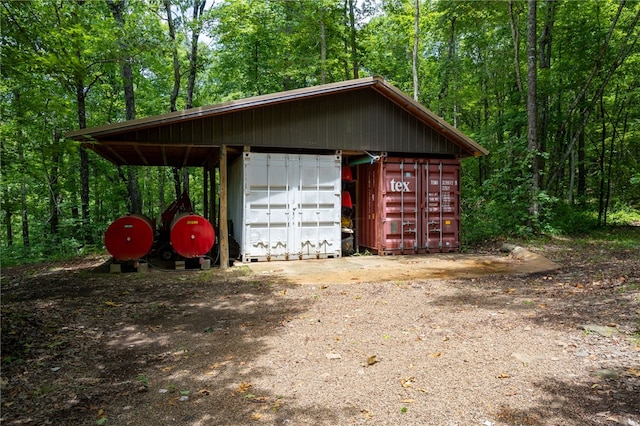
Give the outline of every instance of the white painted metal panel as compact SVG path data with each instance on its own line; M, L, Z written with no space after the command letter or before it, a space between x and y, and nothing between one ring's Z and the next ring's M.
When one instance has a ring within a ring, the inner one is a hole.
M311 155L287 154L244 153L242 160L243 190L243 209L241 218L237 212L229 214L236 222L241 221L241 231L236 237L241 243L242 261L283 260L341 257L340 211L341 177L341 155ZM234 164L231 175L237 180L238 167ZM238 188L237 183L231 182L230 189Z

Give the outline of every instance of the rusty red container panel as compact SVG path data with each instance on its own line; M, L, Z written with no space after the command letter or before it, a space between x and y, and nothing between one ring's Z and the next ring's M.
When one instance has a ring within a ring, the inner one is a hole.
M182 213L174 218L171 225L170 236L171 243L175 251L180 255L186 258L193 258L203 256L209 252L213 246L215 241L215 235L213 227L209 221L204 217L194 213Z
M137 260L147 255L151 248L154 240L154 231L151 220L145 216L137 214L129 214L121 217L115 220L106 230L104 236L105 245L108 251L116 260L123 261Z
M379 163L359 165L358 176L358 195L356 225L358 245L368 248L381 254L413 254L429 252L446 252L459 250L459 172L460 166L458 160L398 158L383 158Z
M425 207L423 211L423 227L424 245L427 252L447 252L460 251L460 165L458 160L430 160L423 170L425 175L423 179L425 190Z

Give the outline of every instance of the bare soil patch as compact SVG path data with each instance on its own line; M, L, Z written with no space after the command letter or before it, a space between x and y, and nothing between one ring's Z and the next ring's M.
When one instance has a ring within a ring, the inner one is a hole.
M377 259L385 267L346 267L327 261L323 269L296 274L273 263L262 271L240 266L227 270L106 274L103 257L2 269L2 424L111 425L244 425L248 424L325 425L640 425L640 249L607 247L600 242L578 246L550 241L546 246L525 247L561 266L548 272L492 271L480 275L428 275L424 260L398 257ZM472 253L476 262L503 257L497 246L486 253ZM640 229L625 231L640 242Z

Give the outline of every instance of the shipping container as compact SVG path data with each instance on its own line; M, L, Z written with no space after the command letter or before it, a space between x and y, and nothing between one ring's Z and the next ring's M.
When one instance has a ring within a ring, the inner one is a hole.
M241 247L241 261L246 262L254 261L295 260L317 258L333 258L341 256L341 229L340 225L341 203L341 155L313 155L245 152L229 169L229 200L228 217L232 220L237 239Z
M356 223L356 237L358 246L372 250L380 254L413 254L433 252L451 252L458 251L460 247L460 200L459 181L460 165L457 159L387 158L383 157L379 161L372 164L362 164L358 166L358 193Z

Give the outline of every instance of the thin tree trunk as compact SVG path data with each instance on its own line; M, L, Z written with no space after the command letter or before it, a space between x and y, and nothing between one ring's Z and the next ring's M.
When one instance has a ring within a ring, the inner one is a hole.
M557 0L546 0L545 5L545 12L544 25L539 40L539 62L541 71L544 77L543 80L548 88L549 83L548 78L551 66L552 50L552 32L555 21L555 11L557 4ZM541 113L539 130L538 135L538 149L539 153L545 153L547 148L546 145L547 136L549 129L550 115L549 106L551 98L551 93L547 90L542 90L541 104L539 109ZM538 167L539 171L543 171L545 167L544 155L538 155ZM539 187L543 187L542 178L542 174L540 174Z
M182 184L183 192L185 192L188 196L190 193L190 183L189 168L187 167L183 167L182 170L182 180L183 186Z
M577 170L578 174L577 181L577 191L578 203L582 200L586 194L586 168L585 161L586 163L585 144L585 137L583 132L581 132L578 139L577 147Z
M169 36L172 44L173 70L173 74L174 78L173 87L170 97L170 111L172 112L177 111L177 101L181 82L180 67L175 28L171 7L171 0L162 0L167 14L167 20L169 32ZM173 171L175 194L176 199L180 198L181 190L180 169L174 166Z
M23 146L22 141L19 141L18 146L18 159L20 166L22 169L20 186L21 206L22 232L22 236L23 244L26 248L30 246L29 230L29 225L27 205L26 196L26 175L25 171L26 167L24 163L24 159Z
M51 157L52 163L51 171L48 175L49 196L49 200L51 212L50 229L51 234L54 235L58 234L59 230L60 216L60 204L59 171L59 167L61 160L61 153L58 147L59 142L62 136L57 130L53 136L53 152Z
M605 214L604 202L605 196L605 182L606 178L605 173L605 165L606 143L607 134L606 115L602 96L599 101L600 105L601 133L600 150L598 161L599 169L599 178L598 211L598 224L603 225L603 217Z
M537 4L536 0L529 0L528 22L527 26L528 30L527 43L528 54L527 67L527 110L528 124L527 145L531 160L531 179L530 202L529 212L530 214L530 225L536 222L539 215L539 205L537 199L540 186L539 161L537 130L537 78L536 41Z
M514 61L515 79L519 94L522 96L524 91L520 69L520 63L519 59L520 53L520 46L519 23L518 11L514 11L514 0L509 0L509 14L512 37L514 45Z
M325 10L323 6L321 6L320 15L320 25L321 61L321 84L325 84L327 75L326 56L327 51L326 40L326 35L325 30L326 32L325 24L324 20L325 14L324 15Z
M128 121L136 118L133 74L131 62L132 58L127 54L128 48L125 38L121 37L119 41L120 48L126 53L121 63L121 71L123 83L125 106L125 117ZM136 169L131 166L127 166L127 182L130 205L130 209L132 213L142 213L142 201L138 181L138 174ZM108 0L107 2L114 18L124 35L125 23L125 4L124 0Z
M193 98L197 73L198 57L198 46L199 38L203 25L201 21L206 3L204 0L194 0L193 7L191 41L191 47L189 55L189 65L188 80L185 104L185 109L189 109L193 107ZM189 179L189 171L187 167L182 169L183 185L183 191L189 194L189 188L190 184Z
M356 31L355 14L355 0L348 0L349 10L350 39L351 58L353 70L353 78L356 79L359 77L359 67L357 55Z
M185 108L188 109L193 107L193 96L197 72L198 56L198 44L199 38L202 28L202 23L201 21L206 3L204 0L194 0L193 9L193 17L191 39L191 48L189 56L189 68L188 83L186 95L186 103Z
M178 111L177 110L176 104L179 92L181 79L180 72L180 66L177 45L175 29L171 7L171 0L162 0L167 14L167 20L170 40L172 44L173 70L174 82L172 92L170 96L170 112Z
M12 220L13 212L9 211L7 206L4 207L8 209L5 212L5 218L6 238L6 242L9 247L13 245L13 233ZM6 198L6 190L5 192L5 200Z
M159 212L161 213L165 210L166 204L165 198L165 194L166 176L163 167L158 167L157 170L159 178L158 183L159 181L158 188Z
M418 63L419 36L419 0L415 0L414 5L415 9L414 18L414 32L413 55L412 67L413 77L413 97L415 101L418 101L419 95Z
M569 185L568 196L568 200L569 204L573 204L574 200L575 174L576 176L576 154L574 149L570 157L570 171L569 169L570 174Z
M81 208L82 236L85 243L92 243L93 239L90 230L89 196L90 192L89 181L89 160L87 150L84 146L80 146L80 186ZM85 104L86 96L85 87L82 80L78 79L76 83L77 116L80 130L86 128L86 108Z
M176 167L172 168L173 175L173 179L175 194L175 199L177 200L180 196L182 192L181 187L181 185L180 168Z

